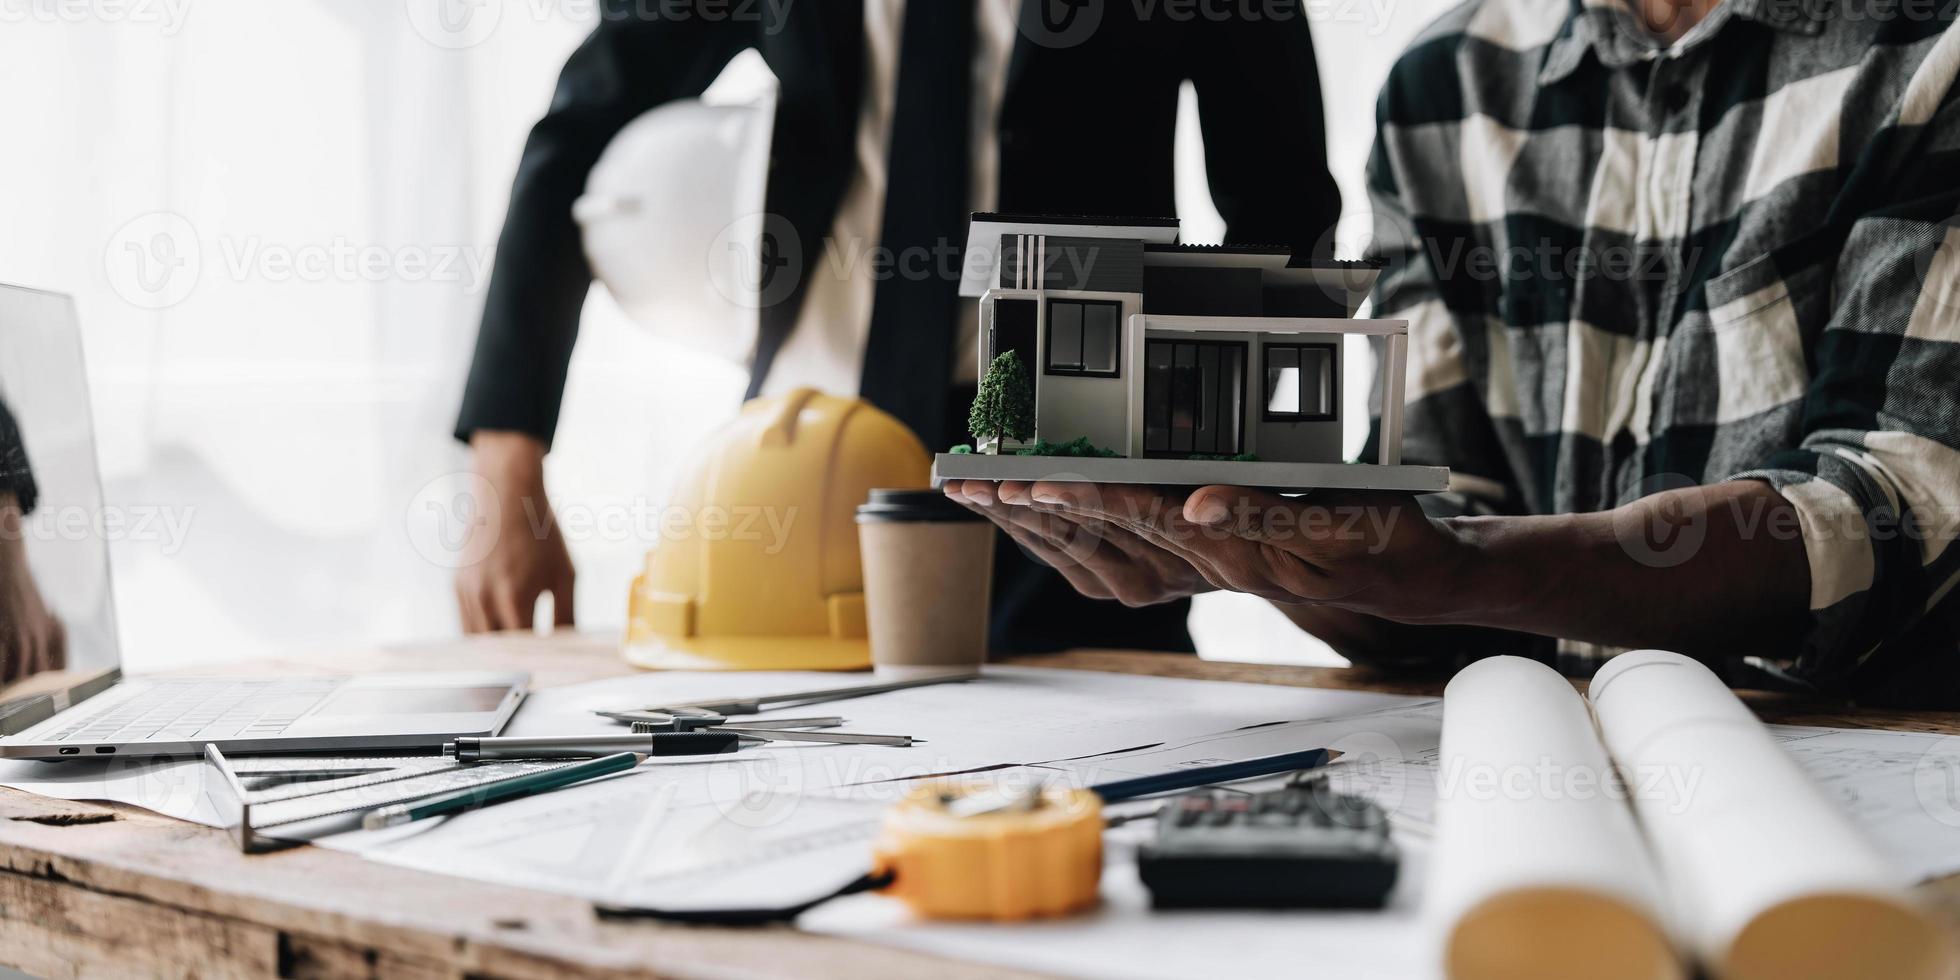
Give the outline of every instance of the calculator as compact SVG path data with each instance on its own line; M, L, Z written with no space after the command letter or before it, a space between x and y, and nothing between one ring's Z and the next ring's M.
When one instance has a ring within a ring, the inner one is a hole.
M1138 868L1157 908L1379 908L1385 903L1397 878L1399 855L1390 834L1386 812L1365 798L1334 792L1323 775L1267 792L1198 791L1173 798L1159 811L1155 838L1139 848Z

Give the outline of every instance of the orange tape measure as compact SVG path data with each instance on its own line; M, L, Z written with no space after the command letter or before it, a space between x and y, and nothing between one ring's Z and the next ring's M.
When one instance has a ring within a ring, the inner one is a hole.
M791 921L806 911L835 898L868 892L894 896L924 918L1005 921L1064 915L1091 907L1097 902L1102 867L1103 799L1088 789L1037 788L1009 797L988 791L971 792L954 784L919 787L885 813L871 871L831 892L796 904L776 907L698 909L595 905L600 918L641 918L705 924L752 925Z
M918 788L886 814L875 854L874 875L891 878L881 892L904 901L917 915L930 918L1009 921L1069 914L1096 904L1102 867L1103 820L1100 797L1086 789L1048 788L1029 793L1019 806L970 816L959 815L954 803L966 794L956 787L934 786Z

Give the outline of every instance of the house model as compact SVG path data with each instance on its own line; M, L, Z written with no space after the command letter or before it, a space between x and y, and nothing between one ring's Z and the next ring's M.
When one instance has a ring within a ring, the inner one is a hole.
M1177 219L978 214L972 216L959 294L980 302L979 362L988 373L982 394L1011 384L1010 398L1032 400L1032 425L1002 437L983 426L974 448L936 456L934 479L1051 480L1192 485L1219 483L1289 489L1324 487L1432 491L1445 488L1447 468L1399 465L1407 321L1355 319L1354 314L1380 270L1376 263L1305 261L1284 247L1180 245ZM1343 338L1351 333L1381 338L1384 404L1379 458L1372 464L1343 462ZM1010 351L1019 367L996 360Z

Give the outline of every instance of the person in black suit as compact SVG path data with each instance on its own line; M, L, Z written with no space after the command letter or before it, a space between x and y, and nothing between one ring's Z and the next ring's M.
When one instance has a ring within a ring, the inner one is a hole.
M1341 204L1327 167L1318 75L1304 8L1291 0L1256 7L1139 5L1102 0L818 0L754 6L605 0L600 24L565 64L550 109L530 133L516 176L456 435L472 446L476 469L507 501L495 546L456 578L466 630L528 627L536 596L550 590L560 623L571 623L572 565L555 526L539 535L516 499L545 514L542 460L553 435L583 300L592 278L571 213L591 168L615 133L651 107L701 94L738 52L757 49L779 80L766 191L765 274L794 277L759 310L750 395L766 392L816 358L803 349L863 351L858 392L911 426L933 448L959 439L976 366L967 362L972 315L957 298L958 263L936 262L925 275L883 275L844 281L809 271L837 244L873 240L890 255L936 256L964 242L969 210L1109 216L1174 216L1173 139L1180 86L1190 80L1198 98L1208 180L1230 243L1289 245L1299 254L1323 254ZM1089 600L1005 543L996 565L993 648L1040 651L1081 645L1190 650L1183 602L1135 610ZM803 257L799 269L782 269L784 254Z

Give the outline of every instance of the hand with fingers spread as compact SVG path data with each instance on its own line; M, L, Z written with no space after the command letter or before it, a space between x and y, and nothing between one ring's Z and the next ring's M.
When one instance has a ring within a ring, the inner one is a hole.
M990 485L969 481L952 492L987 514L1045 560L1068 543L1085 553L1082 541L1109 541L1115 546L1079 557L1070 581L1093 596L1098 585L1116 597L1119 585L1130 594L1174 598L1216 588L1248 593L1281 603L1323 603L1410 623L1445 616L1448 603L1436 601L1467 563L1471 549L1444 524L1427 518L1411 496L1379 493L1318 493L1296 498L1241 488L1213 486L1188 494L1141 486L1068 483L1003 484L990 495ZM1056 528L1071 536L1057 540Z
M988 517L1034 558L1056 569L1078 591L1093 598L1118 600L1131 608L1164 603L1212 590L1213 586L1185 558L1151 543L1130 528L1073 512L1064 507L1032 500L1030 483L1013 481L996 484L985 480L948 481L944 488L949 497ZM1097 486L1073 485L1093 494Z
M1575 514L1430 518L1412 495L1383 492L1318 491L1293 498L1239 487L1208 486L1189 493L1147 487L1056 482L948 485L948 492L981 510L1087 594L1155 602L1218 587L1270 599L1315 635L1348 637L1340 652L1387 636L1391 658L1419 652L1428 661L1450 650L1411 650L1406 630L1381 630L1380 625L1468 627L1626 647L1661 647L1708 658L1788 648L1808 590L1802 542L1792 535L1763 532L1765 520L1795 521L1790 503L1761 481L1739 480L1654 493L1612 510ZM1653 528L1690 544L1657 557L1642 534ZM1443 637L1460 652L1483 641L1459 630L1427 632L1432 648ZM1362 658L1383 662L1378 648Z
M1157 529L1169 547L1182 547L1213 582L1282 603L1314 603L1408 623L1455 622L1456 607L1477 552L1449 523L1428 518L1413 495L1388 492L1318 491L1297 498L1234 487L1210 486L1190 494L1180 511Z

